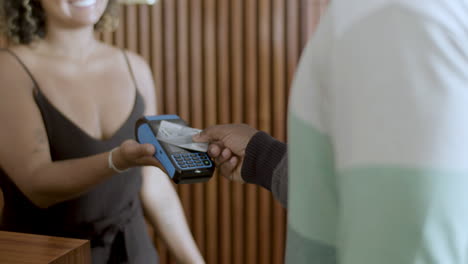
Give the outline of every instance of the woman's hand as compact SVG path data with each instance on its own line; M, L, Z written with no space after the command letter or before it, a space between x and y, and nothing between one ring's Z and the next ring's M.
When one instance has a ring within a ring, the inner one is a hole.
M120 170L124 170L130 168L138 166L155 166L165 170L161 164L154 156L155 151L155 147L151 144L141 144L133 140L125 140L117 149L113 150L112 157L112 161L115 167L116 167Z

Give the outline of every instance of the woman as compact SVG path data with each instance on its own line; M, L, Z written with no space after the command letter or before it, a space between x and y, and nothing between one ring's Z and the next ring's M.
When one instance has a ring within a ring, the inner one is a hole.
M135 54L117 49L100 42L94 37L95 29L105 28L114 22L111 14L116 4L114 0L1 0L2 24L12 45L9 49L0 52L0 120L3 124L0 136L0 185L4 193L5 207L2 216L2 228L13 231L91 239L93 263L155 263L157 259L155 250L145 228L144 213L158 231L180 263L204 263L189 231L180 202L166 175L156 168L159 164L153 157L154 149L152 145L141 145L132 140L134 123L140 116L156 114L153 80L148 65Z

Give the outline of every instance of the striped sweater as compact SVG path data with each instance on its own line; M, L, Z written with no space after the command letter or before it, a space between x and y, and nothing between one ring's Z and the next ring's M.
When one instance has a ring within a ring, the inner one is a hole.
M334 0L316 32L304 51L291 94L289 120L289 177L287 263L348 264L464 264L468 262L468 0ZM268 187L276 193L283 189L275 185L287 183L287 173L273 173L280 181L270 179ZM285 159L276 158L274 162L284 164L276 168L276 172L284 170Z

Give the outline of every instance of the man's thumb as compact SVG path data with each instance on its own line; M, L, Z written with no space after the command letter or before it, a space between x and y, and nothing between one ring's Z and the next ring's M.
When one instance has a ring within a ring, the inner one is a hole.
M216 135L216 128L214 127L209 127L197 134L192 137L192 139L194 142L205 143L209 143L215 141L216 141L220 138Z
M199 133L194 135L192 138L193 141L196 142L201 143L210 142L210 139L208 135L203 131Z

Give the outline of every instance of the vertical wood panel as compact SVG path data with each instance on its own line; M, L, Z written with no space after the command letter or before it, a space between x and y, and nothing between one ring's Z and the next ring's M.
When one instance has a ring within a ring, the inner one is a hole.
M127 6L125 9L125 17L126 21L125 26L125 47L129 50L138 53L138 31L139 29L137 21L137 6Z
M245 123L268 132L280 140L286 141L286 116L289 91L302 49L315 30L329 0L160 0L155 6L125 6L119 10L121 21L119 28L113 33L99 33L99 38L107 43L139 53L152 66L157 92L158 114L172 113L180 115L193 126L201 128L219 123ZM271 194L252 185L232 183L215 175L209 183L177 186L185 212L196 241L208 264L283 263L286 227L285 211L272 198ZM160 239L155 239L162 264L175 263ZM0 47L6 43L0 37Z
M288 73L286 65L286 52L288 42L293 41L286 38L286 30L287 26L286 13L287 13L286 2L295 0L273 0L272 22L274 28L273 33L273 53L272 51L273 67L272 71L273 73L273 99L272 104L273 122L272 135L279 140L285 141L286 137L286 120L288 91L286 77ZM273 243L271 246L272 251L272 263L282 263L284 258L283 250L276 250L284 248L285 242L285 234L284 230L285 222L285 215L283 209L276 201L273 205Z
M291 86L299 59L301 43L300 17L300 0L287 0L287 24L286 22L287 29L287 40L286 44L287 54L287 90Z
M259 119L258 128L271 134L271 119L273 115L271 111L272 99L272 67L271 69L272 61L272 0L259 0L258 15L258 26L259 30L258 34L259 68L259 88L258 101L259 105L258 112ZM265 264L271 264L271 258L272 233L271 208L271 193L260 187L258 195L259 218L258 220L259 232L258 236L262 242L258 244L259 250L258 263Z
M189 83L190 79L189 70L190 65L189 54L189 11L188 13L189 5L189 0L177 0L177 56L178 62L177 66L178 72L177 70L178 92L177 96L178 102L178 114L185 120L190 120L190 100Z
M190 120L190 100L189 83L190 79L189 70L190 63L189 56L189 11L188 13L189 5L189 0L177 0L177 57L178 61L177 65L178 71L177 70L178 92L177 96L178 106L178 115L185 120ZM179 192L181 200L184 206L185 213L189 222L191 219L191 207L190 186L184 184L179 186Z
M0 188L0 215L1 217L2 213L4 203L4 199L2 190ZM4 37L0 35L0 48L5 48L7 45L6 37L5 39Z
M151 43L150 48L151 60L150 65L153 71L153 76L156 88L157 105L157 109L158 113L162 113L165 105L165 100L163 100L165 92L164 85L165 76L164 65L164 44L163 15L163 4L159 3L158 5L154 5L151 9L151 21L149 21L151 28Z
M177 30L176 23L176 1L164 1L164 10L163 8L164 16L164 32L165 30L164 38L165 46L163 54L164 54L165 81L164 85L165 93L165 102L166 104L163 113L168 114L172 114L177 112L177 53L176 30Z
M285 132L286 112L287 112L285 103L288 95L284 92L287 90L286 85L287 68L286 67L286 51L287 43L291 40L286 40L286 0L274 0L273 3L273 34L273 49L272 54L273 66L272 73L273 71L272 80L273 89L272 104L272 135L279 140L285 140Z
M246 57L245 68L246 82L245 86L246 102L246 122L253 127L257 127L258 114L257 111L258 77L258 32L257 28L258 10L258 0L248 0L245 2L246 6L245 12L246 42ZM257 187L250 185L245 186L246 191L245 204L246 204L245 221L245 244L244 242L245 258L244 263L253 264L257 264L258 240L257 231L258 233L258 226Z
M313 33L318 21L320 12L320 11L316 8L320 6L320 0L301 0L301 50L305 46L308 41Z
M204 77L205 75L204 83L205 111L204 115L205 121L205 125L209 126L217 123L217 73L217 41L216 37L217 25L217 0L204 0L204 19L203 23L204 31ZM206 208L206 220L207 224L206 229L206 261L209 263L217 263L219 250L218 243L218 212L217 208L218 204L218 177L214 177L206 186L205 200Z
M229 13L229 2L232 0L217 0L217 23L218 27L217 31L218 55L217 61L218 61L218 97L218 123L230 123L230 104L231 100L230 95L230 65L228 62L230 58L229 54L230 46L230 33L229 22L230 18ZM219 232L219 251L220 253L218 263L231 264L231 231L231 214L230 205L231 199L230 194L230 184L226 178L218 178L219 186L219 217L220 221L219 226L220 230L225 230L229 232Z
M244 64L245 61L244 56L245 52L244 43L244 0L238 0L236 1L231 1L231 9L232 13L231 18L231 32L232 42L231 52L232 68L231 66L232 74L231 84L232 90L232 118L234 123L240 123L245 122L244 115L244 109L245 105L244 100L244 87L245 83ZM245 228L244 221L244 187L239 183L232 183L232 203L231 207L232 217L232 262L235 264L244 264L244 252L243 248L244 242L244 232Z
M0 217L1 217L4 205L4 199L2 190L0 188ZM4 47L6 45L1 43L0 44L0 48Z
M146 6L138 6L138 18L137 16L138 24L138 30L133 30L138 33L138 53L144 58L147 63L150 63L150 41L151 37L150 32L150 11L148 7Z
M125 31L126 24L125 17L125 9L124 7L120 7L118 13L120 20L119 26L114 33L114 45L120 48L124 48L125 46L125 36L126 38Z
M164 42L165 47L163 52L164 56L165 81L164 85L165 93L165 107L163 111L164 114L173 114L177 113L178 105L177 91L178 87L177 72L178 74L177 63L177 1L164 1L163 9L164 17ZM172 258L168 258L167 263L173 263ZM179 185L176 190L180 191ZM184 196L180 198L183 200Z
M194 127L200 128L204 128L204 112L205 114L203 87L203 58L204 60L203 51L203 0L191 0L190 13L190 34L191 52L190 56L191 60L191 91L192 95L191 110L191 114L192 118L191 123ZM205 236L206 225L204 196L205 190L205 184L195 184L193 187L193 199L192 203L193 213L193 217L192 230L196 241L202 254L206 257L206 249L205 245L206 241Z

